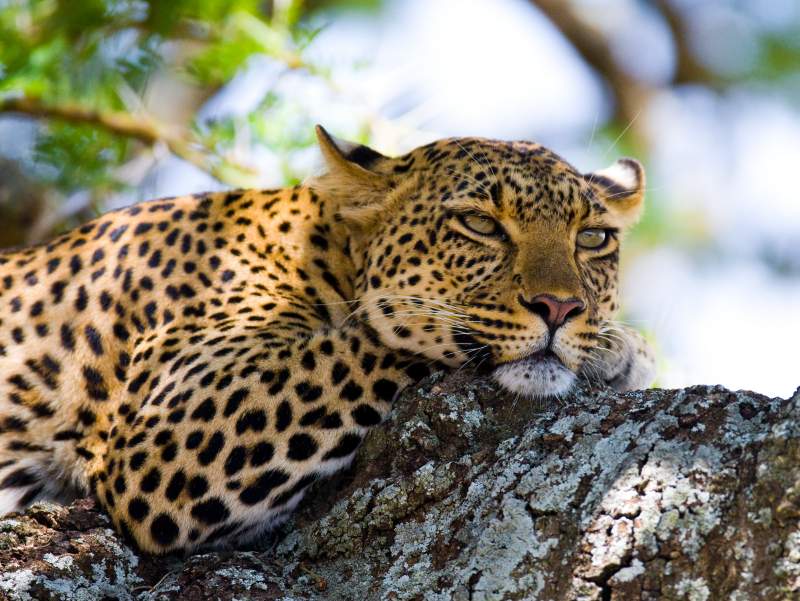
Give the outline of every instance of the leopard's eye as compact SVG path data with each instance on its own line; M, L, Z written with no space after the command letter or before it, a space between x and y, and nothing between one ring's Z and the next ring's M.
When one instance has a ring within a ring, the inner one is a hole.
M495 233L498 228L497 224L494 219L473 215L466 215L462 216L463 225L476 232L485 235L490 235Z
M577 238L577 244L582 247L587 248L597 248L603 245L607 237L607 231L600 229L587 229L578 233Z

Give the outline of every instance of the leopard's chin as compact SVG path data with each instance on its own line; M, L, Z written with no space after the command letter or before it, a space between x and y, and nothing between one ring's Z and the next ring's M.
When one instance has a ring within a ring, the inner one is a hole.
M545 397L559 395L567 392L572 387L577 375L569 369L552 352L541 352L502 364L493 371L492 377L505 388L511 392L533 397Z

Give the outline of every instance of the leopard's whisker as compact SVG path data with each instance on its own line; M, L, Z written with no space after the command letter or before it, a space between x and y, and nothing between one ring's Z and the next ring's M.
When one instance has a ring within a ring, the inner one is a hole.
M475 349L467 352L476 355L481 351L491 345L487 344ZM472 359L471 357L469 362L468 361L463 364L456 370L456 374L460 372ZM485 362L488 357L484 357L478 365L476 365L474 369L478 369L483 362Z
M407 299L416 302L435 304L459 311L464 311L460 307L449 302L439 299L432 299L423 297L415 296L403 295L395 294L390 296L390 298L401 299Z
M486 167L488 168L490 176L495 181L491 182L496 185L497 183L497 175L495 171L482 146L477 142L478 147L480 150L483 156L486 161Z
M456 143L463 151L469 155L472 160L482 169L484 168L483 164L482 164L475 158L473 154L468 151L454 136L451 140L452 141L456 142Z
M632 119L628 125L612 144L603 156L603 159L607 155L630 128L634 123L643 110L644 109L640 108L636 115Z
M485 185L471 176L465 173L457 171L451 168L447 168L452 172L458 175L468 178L474 182L480 189L484 193L488 194L488 191Z
M395 312L392 315L399 316L411 315L418 316L426 316L450 323L456 324L477 323L481 323L480 320L461 320L453 318L445 314L435 312L413 311Z

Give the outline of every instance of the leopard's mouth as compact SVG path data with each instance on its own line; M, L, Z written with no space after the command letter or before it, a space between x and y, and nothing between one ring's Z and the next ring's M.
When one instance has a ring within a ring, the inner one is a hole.
M507 362L497 367L493 372L494 379L511 392L520 393L528 396L541 397L557 395L567 392L571 387L576 377L575 373L565 366L563 362L550 350L543 350L518 359Z

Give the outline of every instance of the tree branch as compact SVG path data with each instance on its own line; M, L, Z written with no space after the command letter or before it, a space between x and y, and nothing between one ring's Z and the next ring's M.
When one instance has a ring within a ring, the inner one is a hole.
M608 82L616 102L615 119L626 124L632 123L645 105L652 90L642 85L620 68L614 59L608 42L603 35L588 24L577 14L571 2L566 0L530 0L530 2L539 8L561 32L579 53L585 61ZM640 129L639 134L644 135Z
M676 68L673 80L675 84L695 83L712 84L718 83L719 78L701 65L695 58L690 49L689 37L686 25L682 15L675 8L669 0L654 0L671 30L676 49Z
M578 14L570 0L529 0L550 19L590 66L606 80L616 101L614 118L624 124L634 123L633 128L641 141L647 141L647 136L640 123L635 123L636 115L645 107L654 90L636 80L619 67L612 54L610 45L604 35L595 29ZM687 29L684 19L668 0L656 0L655 3L670 28L676 47L676 67L673 84L696 83L714 85L720 79L697 62L690 49Z
M67 122L85 124L94 126L119 136L137 139L147 145L153 145L158 142L173 143L177 141L177 137L165 127L146 117L142 116L138 117L124 112L108 111L103 112L84 108L77 105L47 105L36 99L27 97L7 100L0 102L0 112L15 112L38 118L51 118Z
M220 171L203 153L191 148L191 142L180 135L173 129L145 115L135 115L118 111L99 111L68 104L60 105L48 105L35 98L26 97L0 101L0 112L12 112L24 114L39 119L53 119L70 123L89 125L106 131L117 136L136 139L148 146L153 146L159 143L165 144L172 154L196 166L219 180L225 181Z

